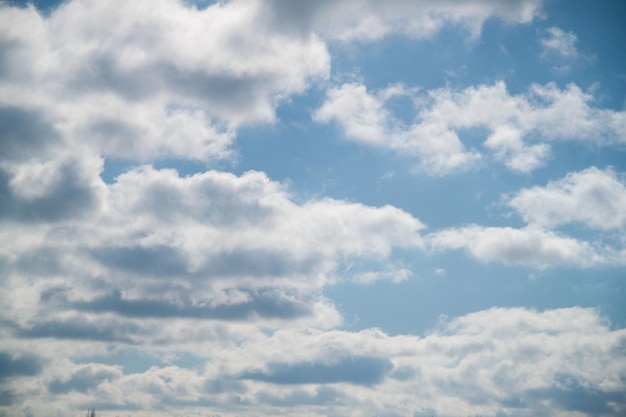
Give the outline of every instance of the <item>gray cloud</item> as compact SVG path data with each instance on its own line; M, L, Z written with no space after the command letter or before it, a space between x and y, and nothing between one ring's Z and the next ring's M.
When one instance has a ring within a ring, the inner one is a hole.
M234 393L241 394L246 392L246 388L244 384L240 381L236 379L230 378L225 376L218 379L210 379L206 380L204 386L207 393L212 394Z
M134 343L134 336L140 336L145 333L141 327L135 324L128 322L118 322L107 320L101 320L97 322L92 322L80 317L66 319L54 319L39 322L29 327L25 327L13 325L15 334L20 337L27 338L46 338L80 340L86 340L111 342Z
M57 275L62 272L62 264L61 260L62 254L57 248L45 247L37 248L25 253L15 262L14 267L22 273L41 276Z
M57 143L60 139L60 135L50 122L46 120L43 112L35 110L29 110L19 107L0 105L0 147L0 159L12 161L21 160L31 158L36 155L40 155L53 144Z
M15 356L5 352L0 352L0 381L13 377L20 376L34 376L39 374L43 368L41 359L34 355L26 354Z
M280 83L275 74L259 75L255 77L234 74L225 69L212 73L204 69L180 68L180 63L165 62L163 57L143 66L127 69L118 59L115 51L108 51L107 55L100 55L92 60L89 73L74 73L67 86L79 95L97 92L104 93L113 91L131 102L138 102L152 99L164 91L172 97L178 97L181 102L191 102L205 108L214 114L226 113L233 114L237 112L254 117L255 107L264 100L272 86L280 90Z
M89 122L86 128L90 135L106 143L115 143L120 148L126 150L128 154L134 154L140 152L141 137L146 133L143 127L129 120L121 120L108 117L96 118Z
M65 380L54 379L48 383L48 392L55 394L60 394L67 393L71 391L83 392L87 392L94 389L103 382L107 380L111 380L120 376L121 372L109 367L86 365L73 372L70 378Z
M0 406L10 406L14 404L18 398L18 396L15 390L9 389L0 389ZM0 411L0 416L4 416L3 411Z
M135 403L134 404L130 398L127 402L119 404L112 404L107 401L86 401L81 403L77 403L75 408L82 410L93 409L101 411L140 411L144 408L139 404Z
M144 276L165 277L188 275L186 262L183 256L174 248L162 246L158 247L150 247L146 248L145 247L115 247L92 249L89 254L104 265L114 269L126 271Z
M572 375L562 375L556 378L556 384L550 387L530 390L526 391L526 401L522 400L519 403L520 408L524 403L534 403L535 407L541 408L540 404L548 401L551 408L566 411L583 413L587 415L598 416L616 416L626 411L626 394L622 391L614 390L601 390L598 386L586 387Z
M388 377L402 381L413 379L419 375L419 369L415 369L411 367L405 366L398 366L400 367L395 367Z
M401 1L349 0L339 3L327 0L300 1L278 0L263 1L267 24L303 36L312 31L317 32L328 38L336 38L344 40L363 39L377 39L392 33L398 33L418 38L427 38L437 32L448 22L459 23L477 34L485 20L492 16L515 22L525 22L531 20L540 8L542 0L519 0L499 2L476 0L438 2L434 1L407 2ZM462 4L464 10L458 10L455 3Z
M351 356L341 358L335 362L330 364L319 362L302 362L293 364L281 363L269 363L267 371L257 371L244 373L241 378L286 385L297 384L319 384L343 382L359 385L372 385L382 382L393 366L390 360L386 358L362 356Z
M0 168L0 216L22 221L54 221L79 216L96 206L97 200L91 177L86 174L85 163L79 158L71 157L56 160L51 156L62 143L61 135L42 110L36 110L0 104L0 160L3 164Z
M2 205L0 216L12 218L16 220L28 222L49 222L58 221L70 218L79 218L97 207L99 203L99 199L91 178L84 173L84 163L77 159L71 159L54 164L47 176L47 183L35 196L24 196L20 194L32 194L33 181L41 181L41 179L25 180L15 182L15 176L0 168L0 201Z
M130 214L144 213L162 222L173 223L192 219L207 224L214 224L222 227L234 225L251 225L271 219L285 209L281 202L287 196L278 184L270 181L265 174L258 172L249 172L239 177L222 172L210 171L187 178L181 178L176 172L144 168L129 172L118 178L118 182L112 189L123 204L122 207Z
M180 317L203 319L234 320L245 320L256 316L266 318L282 318L291 319L310 314L310 309L308 305L302 302L293 301L280 296L277 292L268 291L264 292L251 292L247 293L249 300L239 303L215 305L191 305L184 303L175 303L163 300L143 299L131 300L122 298L119 292L106 296L100 297L88 302L72 302L68 306L78 310L93 312L112 312L129 317L153 317L157 318Z
M10 174L0 168L0 218L9 216L14 215L18 212L14 194L10 188L9 183L11 178Z
M206 266L200 272L207 276L228 276L232 277L241 276L260 276L273 277L287 276L294 273L303 274L312 274L319 265L320 260L311 255L303 259L294 259L293 254L283 252L259 249L242 249L211 255L206 262Z
M315 389L315 393L310 393L305 391L299 390L291 392L285 396L278 396L266 391L261 391L256 394L256 398L259 402L273 406L283 406L294 407L310 405L327 405L339 402L344 397L341 392L331 387L321 386Z
M109 247L92 249L89 254L104 265L116 269L145 276L163 277L184 276L190 276L212 278L250 276L280 277L295 273L312 273L320 261L312 257L298 260L294 259L292 253L260 249L237 249L205 255L202 267L194 271L190 271L189 264L184 255L176 248L164 246L150 247L132 246L134 247Z
M27 219L37 219L51 221L67 218L75 218L80 217L88 211L97 205L97 198L94 194L92 187L87 183L85 183L85 178L80 175L76 162L70 161L60 167L58 179L45 195L30 202L23 205L23 216Z

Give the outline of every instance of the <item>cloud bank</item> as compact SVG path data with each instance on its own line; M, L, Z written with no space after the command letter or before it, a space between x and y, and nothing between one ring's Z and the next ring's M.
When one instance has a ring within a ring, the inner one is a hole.
M368 145L389 149L415 159L417 171L435 175L443 175L466 170L476 166L485 154L503 163L514 172L528 173L545 164L551 156L551 143L555 141L578 141L598 147L614 146L626 142L626 112L593 107L593 96L572 83L562 89L554 84L532 85L528 92L517 95L511 95L503 81L491 85L481 85L455 90L447 87L426 92L401 86L392 86L379 91L369 92L363 84L356 83L344 84L328 91L325 101L315 114L315 120L322 123L336 121L342 129L347 139ZM406 123L397 118L387 106L388 100L397 95L406 96L413 102L415 117L414 121ZM483 134L482 151L466 145L472 138L471 132L477 130Z
M11 388L15 399L34 391L39 399L30 398L26 404L36 410L43 410L46 399L55 396L58 408L72 404L98 404L102 410L140 410L159 409L166 412L183 407L190 412L206 407L222 409L225 415L271 414L278 407L299 407L291 413L331 414L369 410L406 415L434 410L443 415L510 413L516 415L569 415L576 413L595 415L618 415L625 410L623 374L626 370L623 352L626 335L623 330L612 330L609 323L592 309L572 308L540 312L521 308L495 308L443 321L433 332L423 337L406 335L390 336L377 329L354 332L295 328L278 330L270 334L247 334L239 344L209 342L213 334L204 332L201 341L189 346L204 365L197 368L165 363L137 373L127 372L117 366L95 363L52 362L44 368L45 376ZM144 356L159 349L148 335L139 345ZM53 355L49 346L38 344L38 355Z

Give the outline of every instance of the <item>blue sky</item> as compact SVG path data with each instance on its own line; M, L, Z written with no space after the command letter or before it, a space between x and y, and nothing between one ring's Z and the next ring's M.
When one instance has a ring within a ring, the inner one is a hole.
M0 417L79 416L92 407L102 416L438 416L442 417L619 416L626 412L626 60L626 8L621 1L370 1L233 0L216 2L72 0L0 3L0 303Z

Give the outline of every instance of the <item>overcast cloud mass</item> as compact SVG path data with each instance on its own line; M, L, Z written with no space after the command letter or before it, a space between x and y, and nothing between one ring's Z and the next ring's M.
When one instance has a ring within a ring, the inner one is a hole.
M626 412L626 55L624 51L626 7L621 1L463 0L431 1L147 0L0 1L0 309L0 417L76 417L95 407L99 416L201 416L458 417L623 416Z

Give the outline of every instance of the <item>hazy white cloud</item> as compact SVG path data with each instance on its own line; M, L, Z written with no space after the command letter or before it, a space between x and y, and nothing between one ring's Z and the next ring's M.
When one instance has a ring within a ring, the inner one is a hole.
M526 145L526 141L576 140L593 143L597 146L605 146L626 141L623 128L626 121L626 112L597 108L593 106L593 95L582 91L578 86L571 84L562 89L551 83L544 85L532 85L526 94L510 95L503 81L490 85L481 85L458 91L447 89L440 89L429 92L430 100L429 106L422 109L420 115L423 120L435 120L447 127L456 130L476 128L484 128L491 132L484 145L496 151L496 157L502 151L506 161L512 168L516 169L516 158L530 158L530 164L518 162L517 169L523 171L528 171L544 160L549 154L546 144ZM528 150L532 156L523 156Z
M494 227L472 225L437 231L427 235L425 239L430 247L437 250L463 249L479 260L487 262L499 262L523 265L539 268L553 267L561 265L585 267L607 264L626 264L626 252L620 238L603 240L587 241L557 232L552 229L571 223L580 223L590 228L610 233L622 231L626 223L623 207L626 207L626 188L622 177L611 169L602 170L593 167L582 171L570 173L561 179L549 182L546 186L537 186L522 190L507 198L509 205L519 213L528 226L522 228Z
M519 229L507 227L487 227L474 225L457 228L453 228L432 233L426 237L432 248L437 250L448 249L464 249L480 261L525 265L538 268L543 268L564 265L586 267L599 264L618 262L624 262L623 255L609 248L604 248L538 227L530 226Z
M288 322L313 323L322 328L338 324L341 319L333 305L319 294L324 285L335 280L335 268L363 256L384 262L394 247L421 248L421 222L402 210L389 206L377 208L331 199L315 200L302 204L294 203L285 189L262 173L250 172L240 176L214 171L181 178L176 171L144 167L121 174L113 185L98 184L98 194L88 191L44 197L14 193L12 205L33 211L31 217L18 219L20 223L6 222L0 235L0 259L6 279L2 305L11 312L6 318L24 338L52 337L133 342L149 333L156 338L163 334L154 330L158 325L149 321L169 319L263 323L271 328ZM35 205L52 204L46 198L62 198L69 209L83 208L84 193L100 196L91 199L89 209L67 217L71 211L63 210L64 216L51 218L50 210ZM60 189L72 190L71 184L62 183ZM397 279L398 274L389 274L388 279ZM123 319L111 321L110 314ZM38 198L34 204L26 205L33 198ZM6 216L18 215L9 211Z
M66 146L85 148L99 155L142 160L167 157L195 159L228 158L237 127L245 123L272 122L275 118L274 110L281 100L307 89L311 83L328 77L331 62L323 39L337 38L344 39L376 38L395 32L418 37L431 36L447 23L460 24L478 30L485 19L495 16L511 22L529 22L537 14L541 1L530 0L501 5L486 1L457 4L421 3L417 4L352 1L338 5L322 1L293 5L281 1L263 2L248 0L215 3L201 10L173 0L162 1L156 6L148 2L98 2L90 0L75 0L61 5L48 16L43 16L34 9L3 6L0 10L0 42L3 46L3 63L0 73L1 104L38 114L44 125ZM437 134L437 141L422 139L405 148L421 154L425 163L436 171L449 170L476 160L476 153L466 152L450 132L429 126L407 135L422 137ZM373 101L361 105L370 112L360 120L369 122L354 134L370 140L379 133L385 133L385 114L373 119L377 104Z
M484 146L493 152L496 159L504 162L507 167L514 171L525 173L529 172L543 165L549 157L551 153L550 146L547 144L528 145L523 142L520 131L505 125L495 128L493 132L484 142Z
M324 43L312 33L294 36L266 26L257 3L245 1L213 4L202 11L172 0L158 2L100 2L89 0L75 0L61 5L49 17L43 17L33 8L1 7L0 12L0 42L3 46L3 66L0 72L0 94L3 104L41 111L72 145L88 143L100 154L128 158L180 157L194 159L225 158L237 125L250 122L272 122L277 103L291 94L304 91L312 81L328 77L330 62Z
M315 0L297 4L287 0L272 0L262 3L273 24L289 28L296 32L309 30L319 33L326 38L345 41L354 40L374 40L390 34L398 33L416 38L426 38L434 35L443 27L450 24L460 26L469 31L472 36L479 36L483 22L492 17L497 17L509 23L528 23L536 17L542 4L542 0L520 0L505 2L497 2L481 0L439 2L435 1L407 2L400 0L380 2L373 0L350 0L339 3L326 0Z
M220 343L206 343L195 352L194 366L166 363L133 373L94 361L75 363L66 361L46 362L35 374L24 374L22 384L12 383L14 399L31 392L28 406L41 412L51 395L55 395L56 405L61 411L75 404L98 404L100 408L137 409L161 416L180 408L193 412L207 406L229 415L272 415L277 405L297 407L293 412L321 415L344 413L360 416L372 411L407 415L428 411L443 415L515 413L522 416L550 415L565 416L573 412L592 415L619 415L626 407L623 396L626 364L623 358L624 330L617 330L594 310L575 307L540 312L521 308L496 308L442 320L433 332L423 337L407 335L390 336L375 328L356 332L302 328L280 329L271 334L249 333L241 343L223 343L229 339L223 334ZM142 355L150 355L159 347L146 343L141 346ZM185 351L177 351L171 358L175 362ZM131 354L133 348L125 348L118 353ZM23 404L17 401L9 407L19 408ZM45 346L41 344L36 349L41 352Z
M519 191L509 201L510 206L516 210L526 222L552 228L571 223L581 223L593 229L608 231L613 230L623 230L626 226L626 187L623 178L610 168L602 170L593 167L582 171L570 173L562 179L549 182L546 186L537 186Z
M378 281L389 281L395 283L400 283L407 280L411 278L413 274L410 270L405 268L399 269L392 269L380 271L371 271L359 273L354 274L352 280L364 284L371 284Z
M557 27L551 27L547 29L545 35L539 40L544 50L544 55L553 54L565 58L577 58L579 54L576 47L577 37L573 32L566 32Z
M323 105L318 109L315 115L315 120L327 123L334 119L338 120L344 129L346 136L363 142L376 144L388 140L393 127L390 113L384 107L384 103L382 99L368 93L367 88L361 84L345 84L338 88L330 89L327 93L327 98Z
M465 148L456 133L439 123L417 123L407 126L396 118L385 106L385 101L390 98L389 89L373 93L369 93L363 84L345 84L340 87L329 90L325 101L315 114L315 121L326 123L336 120L342 127L347 138L370 145L392 149L400 153L417 158L420 169L428 173L438 175L465 169L478 161L481 157L478 153ZM402 94L411 96L416 93L410 90L397 92L393 85L394 95Z
M426 172L439 175L466 169L481 160L481 154L476 150L467 148L463 142L465 130L472 129L484 129L489 132L482 145L514 171L527 173L544 164L551 155L550 142L556 140L574 140L591 143L595 146L607 146L626 141L626 112L592 107L593 97L572 83L562 90L554 84L533 85L526 94L510 95L503 81L490 85L481 85L460 90L445 88L424 92L405 88L395 94L404 94L415 101L415 120L409 126L397 119L385 104L389 98L388 89L369 93L363 84L346 84L329 90L325 101L315 114L315 121L326 123L336 120L341 126L347 138L367 144L391 149L416 158L420 169Z

